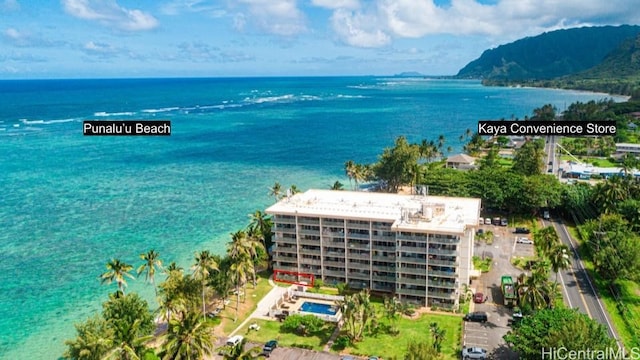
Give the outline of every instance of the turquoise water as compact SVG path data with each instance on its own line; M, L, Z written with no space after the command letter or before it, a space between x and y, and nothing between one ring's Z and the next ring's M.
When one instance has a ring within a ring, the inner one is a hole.
M367 77L359 78L292 78L0 81L0 273L6 274L0 285L0 359L56 359L64 350L63 341L75 335L73 325L97 310L116 285L102 286L97 279L112 256L138 266L138 254L156 248L165 262L175 261L188 268L195 251L206 249L222 255L230 233L246 226L249 214L272 203L268 189L276 180L285 186L328 188L336 179L349 186L343 170L344 161L373 162L384 147L390 146L399 134L414 142L444 134L448 145L459 151L462 144L457 138L481 119L523 117L542 105L550 102L561 110L576 100L601 99L604 95L563 91L521 88L485 88L475 81L463 81ZM171 137L82 137L82 121L89 119L171 119ZM128 291L140 291L153 305L152 288L141 280L130 281Z
M332 305L312 302L304 302L301 306L300 311L314 313L324 315L334 315L338 312Z

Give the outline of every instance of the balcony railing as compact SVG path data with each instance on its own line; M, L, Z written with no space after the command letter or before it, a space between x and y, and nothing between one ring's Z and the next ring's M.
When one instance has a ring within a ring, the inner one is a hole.
M429 272L428 270L428 275L444 277L451 278L456 278L458 277L458 273L455 271L442 271L430 270Z
M411 274L421 275L425 275L427 274L427 270L426 269L405 267L400 267L396 269L398 273Z
M314 249L302 248L303 247L299 248L299 253L302 254L315 255L320 256L321 252L321 250L319 249Z
M430 264L428 265L436 265L443 266L456 267L460 264L459 263L456 259L456 261L443 260L435 259L429 259L428 263Z
M275 264L274 266L274 270L292 271L297 272L298 272L298 267L296 266L287 266Z
M370 250L370 244L361 243L355 242L349 242L348 241L347 246L349 249L366 250Z
M456 296L455 292L432 291L431 291L429 293L428 291L428 296L433 298L450 299L454 299L457 297Z
M314 259L300 258L300 264L306 264L322 266L321 260L317 259Z
M348 259L349 258L358 259L370 259L370 254L352 253L351 252L347 254Z
M323 270L323 274L326 276L330 276L343 277L344 279L345 275L345 271L325 270L327 269Z
M347 276L349 279L358 279L369 280L371 276L370 274L358 272L349 272L348 271Z
M460 239L458 238L451 239L447 238L434 237L430 237L429 239L429 243L436 244L456 244L460 243Z
M370 238L370 234L366 234L354 233L348 232L346 235L347 238L365 240L369 240Z
M456 250L440 249L429 248L428 251L429 254L434 255L439 255L454 256L458 253Z
M404 284L408 284L417 285L426 286L427 282L427 279L418 279L403 277L401 277L397 279L397 283Z
M402 294L412 295L417 296L426 297L427 293L426 294L426 289L424 290L418 290L402 288L397 288L396 291L397 293Z
M456 282L444 281L439 281L429 280L428 285L428 286L433 287L439 288L456 289L458 288L458 284Z

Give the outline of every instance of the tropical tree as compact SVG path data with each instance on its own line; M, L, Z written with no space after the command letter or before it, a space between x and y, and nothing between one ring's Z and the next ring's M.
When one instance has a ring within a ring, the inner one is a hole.
M199 308L201 301L201 286L202 282L195 279L189 275L185 275L181 269L177 269L169 272L167 279L163 282L159 284L159 301L160 305L157 311L164 319L168 321L174 317L182 318L184 313L195 311Z
M431 322L430 325L430 332L432 339L433 348L439 353L441 352L441 346L445 336L446 332L446 330L441 328L437 322Z
M392 334L396 334L399 332L395 326L395 322L400 312L402 303L395 297L384 297L384 312L386 317L389 321L390 325L390 331Z
M533 276L524 276L519 285L520 298L521 306L535 310L541 309L546 307L546 294L545 288L547 280L541 276L531 275Z
M628 197L629 193L629 188L623 177L619 176L612 176L605 181L597 184L594 190L594 203L597 204L604 214L611 214L616 212L617 205Z
M158 294L157 287L155 283L155 274L157 270L162 271L162 262L159 257L159 253L152 249L145 253L140 254L140 259L144 261L144 263L138 267L137 272L138 277L144 272L146 281L151 283L154 287L155 295L157 298Z
M361 340L365 329L371 326L371 324L376 318L375 308L370 301L369 289L366 289L352 295L346 295L342 301L338 302L338 306L342 309L345 331L353 343Z
M107 283L109 284L115 281L118 286L118 290L124 295L124 290L127 285L126 279L127 277L132 279L135 277L129 273L134 267L118 259L111 259L106 265L107 271L100 275L101 283Z
M539 252L541 256L545 257L549 255L553 247L559 243L559 238L555 229L553 226L548 226L534 233L534 241Z
M206 319L206 309L205 292L210 273L213 271L218 271L218 265L212 256L207 249L195 254L195 262L192 267L193 275L195 279L201 281L202 291L202 314Z
M352 181L354 177L355 167L356 165L353 160L349 160L345 162L344 167L346 176L349 178L350 184L351 189L353 190L353 188Z
M527 176L541 174L543 165L544 147L544 141L530 140L525 142L515 153L512 168L512 170L519 174Z
M250 215L250 223L248 227L251 232L259 238L262 242L266 250L270 249L272 245L272 231L273 223L272 218L260 210L256 210L255 212Z
M228 243L228 253L230 257L234 262L242 260L243 261L247 261L246 267L247 266L252 274L253 285L256 286L257 276L255 262L258 258L258 255L261 250L264 252L263 245L253 237L249 237L245 231L240 230L231 234L232 241Z
M76 360L101 360L109 351L113 346L113 330L107 326L107 322L99 315L95 315L82 323L75 324L75 327L77 335L75 339L64 341L67 348L63 355L63 359Z
M570 252L568 246L563 244L555 244L551 249L548 255L552 271L556 274L555 282L557 283L558 279L558 275L560 270L565 270L569 268L571 264Z
M203 359L212 354L214 346L212 334L214 326L213 322L205 317L200 316L199 311L187 312L182 319L173 319L169 321L167 332L162 336L161 354L162 360L192 360Z
M270 195L273 196L276 202L280 199L282 191L282 187L280 183L279 182L275 182L273 186L270 189Z
M344 190L344 185L339 181L335 181L333 185L331 185L330 189L333 190Z
M105 320L108 326L113 332L113 339L112 348L105 358L109 359L139 359L143 354L147 352L145 345L152 337L155 326L153 322L153 317L147 302L141 298L135 292L126 296L119 296L111 295L108 301L103 304L102 316Z
M410 184L414 177L413 172L419 156L418 147L408 143L405 137L401 136L395 140L394 148L386 148L380 156L378 163L375 164L373 171L376 177L380 182L381 188L389 192L397 192L402 185Z
M240 287L246 284L248 272L250 271L250 264L251 262L248 256L244 255L245 256L240 256L232 260L232 263L230 267L230 273L232 281L236 288L236 310L234 320L236 323L238 316L239 311L240 295Z
M567 354L573 351L583 351L587 349L597 352L599 350L617 349L615 341L609 337L606 328L594 320L590 319L587 315L580 313L575 309L557 308L553 309L544 309L522 319L504 336L505 342L525 360L537 360L544 357L542 350L563 347Z

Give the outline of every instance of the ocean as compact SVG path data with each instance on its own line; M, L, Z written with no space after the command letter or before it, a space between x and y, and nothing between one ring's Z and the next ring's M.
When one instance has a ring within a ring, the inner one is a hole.
M458 138L468 129L477 130L477 121L531 117L533 109L549 103L561 111L573 102L603 99L608 95L547 89L484 87L477 81L382 77L309 78L131 79L99 80L40 80L0 81L0 273L4 274L0 287L0 359L57 359L64 351L64 340L75 336L74 324L97 312L115 286L101 285L98 279L109 259L118 258L137 267L141 262L139 254L155 248L165 263L174 261L188 269L196 251L207 249L223 255L231 233L246 227L250 214L273 203L268 190L277 181L285 187L296 185L299 189L328 188L337 180L350 187L344 172L344 162L370 163L401 134L413 142L445 135L446 143L456 154L464 144ZM101 137L81 135L83 120L171 120L172 136L144 137ZM151 286L138 279L129 281L128 291L139 291L154 306Z

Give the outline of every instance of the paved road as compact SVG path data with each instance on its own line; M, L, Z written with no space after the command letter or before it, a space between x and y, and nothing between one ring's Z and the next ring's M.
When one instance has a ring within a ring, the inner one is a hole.
M562 243L567 245L571 250L572 255L570 268L561 272L559 279L564 290L565 299L569 307L576 308L598 322L605 326L608 330L609 336L615 339L621 347L621 343L609 317L596 293L595 289L584 268L573 241L563 223L554 221L542 221L545 227L550 225L555 228Z

